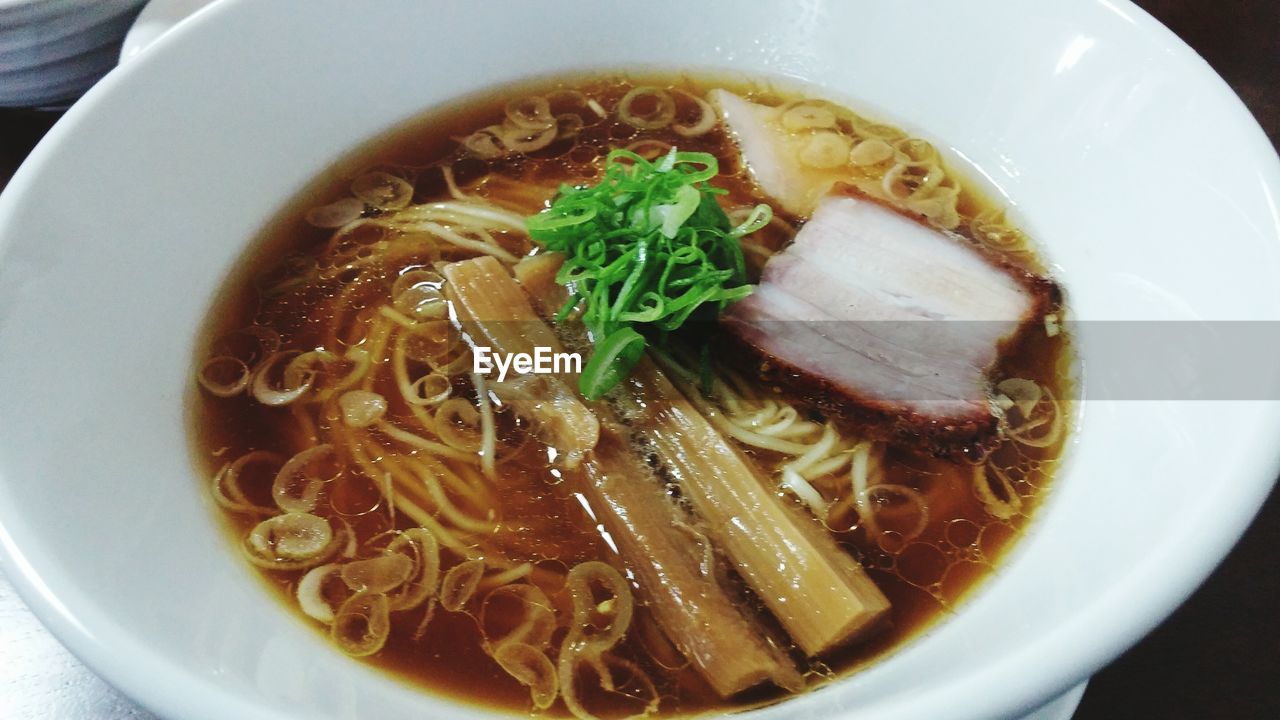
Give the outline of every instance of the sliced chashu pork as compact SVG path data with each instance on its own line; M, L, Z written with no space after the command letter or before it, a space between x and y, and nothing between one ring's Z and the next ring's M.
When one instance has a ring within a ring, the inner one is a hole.
M1003 349L1027 323L1040 318L1057 299L1057 288L1049 281L1002 263L966 241L845 185L846 169L818 170L799 161L800 140L781 126L780 109L753 103L722 89L710 93L758 186L788 212L810 218L791 245L767 263L755 294L730 308L723 325L751 351L748 356L776 382L854 420L881 437L926 437L945 449L983 442L997 426L990 404L991 373Z
M1024 327L1041 318L1057 297L1052 283L991 259L960 237L945 233L843 186L823 199L791 245L768 262L754 294L730 307L722 323L747 349L769 379L851 419L883 438L926 438L944 450L981 443L993 434L997 423L991 407L991 373L1003 349Z
M782 125L782 109L751 102L727 90L715 89L707 94L740 149L749 171L762 190L776 201L788 213L802 217L810 215L823 195L836 183L847 178L847 174L838 170L813 168L800 161L806 137L788 132Z

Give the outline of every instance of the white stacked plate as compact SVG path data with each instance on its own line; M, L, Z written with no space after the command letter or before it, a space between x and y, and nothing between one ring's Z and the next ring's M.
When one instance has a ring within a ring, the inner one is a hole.
M84 92L115 65L122 40L145 0L0 0L0 106L43 106L68 104Z

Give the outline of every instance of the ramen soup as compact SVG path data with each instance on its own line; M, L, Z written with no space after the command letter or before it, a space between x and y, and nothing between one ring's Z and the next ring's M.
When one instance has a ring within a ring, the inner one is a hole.
M1041 502L1065 442L1070 362L1060 293L1026 238L926 141L831 102L763 84L670 77L564 78L506 89L421 117L341 163L281 213L241 263L213 307L194 370L193 439L211 494L243 554L293 610L342 652L437 693L504 711L584 718L696 714L784 701L861 668L949 614L989 574Z

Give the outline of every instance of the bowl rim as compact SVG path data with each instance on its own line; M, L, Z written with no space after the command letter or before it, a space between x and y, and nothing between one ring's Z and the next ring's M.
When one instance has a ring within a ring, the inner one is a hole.
M1238 486L1222 504L1231 519L1197 527L1196 543L1202 551L1179 563L1145 562L1090 612L1037 638L978 672L932 688L899 704L905 711L936 707L938 697L953 693L960 682L1004 676L1033 658L1053 654L1058 659L1053 682L1034 681L1008 688L1007 693L958 710L957 717L974 718L1002 715L1016 708L1027 712L1063 693L1112 660L1161 622L1209 576L1252 522L1280 473L1279 449L1237 459L1236 477L1253 478L1252 484ZM221 689L208 678L170 664L140 636L128 633L91 604L72 610L46 586L41 570L31 564L11 529L22 522L5 519L6 509L0 506L0 563L24 602L57 639L90 668L136 702L164 717L186 717L193 707L211 708L216 716L286 717ZM1280 237L1280 157L1254 118L1228 84L1186 43L1130 0L1092 0L1097 4L1170 51L1195 57L1194 72L1213 94L1212 101L1229 110L1234 124L1260 159L1260 179L1267 192ZM94 120L95 107L130 71L110 73L65 113L29 155L0 196L0 231L33 187L43 168L59 151L63 139ZM177 44L244 0L224 0L210 4L157 40L158 47ZM1249 442L1257 448L1280 434L1280 403L1269 402L1264 422L1254 427ZM1075 641L1103 611L1118 632L1083 643ZM1170 543L1152 555L1178 555L1184 544ZM1165 592L1138 594L1135 589L1158 581ZM8 252L7 233L0 232L0 263ZM0 0L0 12L11 6L6 0ZM128 664L117 662L120 656L130 657ZM148 64L134 60L128 67Z

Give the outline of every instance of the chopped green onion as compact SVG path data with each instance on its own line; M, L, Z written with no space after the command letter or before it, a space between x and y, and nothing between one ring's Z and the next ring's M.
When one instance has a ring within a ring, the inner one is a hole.
M646 345L645 338L629 326L617 330L597 344L595 351L583 370L580 380L580 390L587 399L596 400L626 377L643 355Z
M742 224L730 231L730 235L734 237L741 237L752 233L762 228L770 223L772 219L771 207L762 204L755 207Z
M768 224L773 215L769 205L759 204L742 224L734 229L715 197L726 192L709 184L719 171L716 158L709 153L672 151L654 162L626 150L614 150L607 156L602 180L596 186L562 186L551 207L526 220L530 237L547 249L561 252L567 257L556 278L570 290L570 301L555 315L558 322L581 306L581 317L597 346L580 379L581 391L589 398L598 398L622 380L639 359L650 339L660 341L695 316L713 315L750 294L740 238Z

